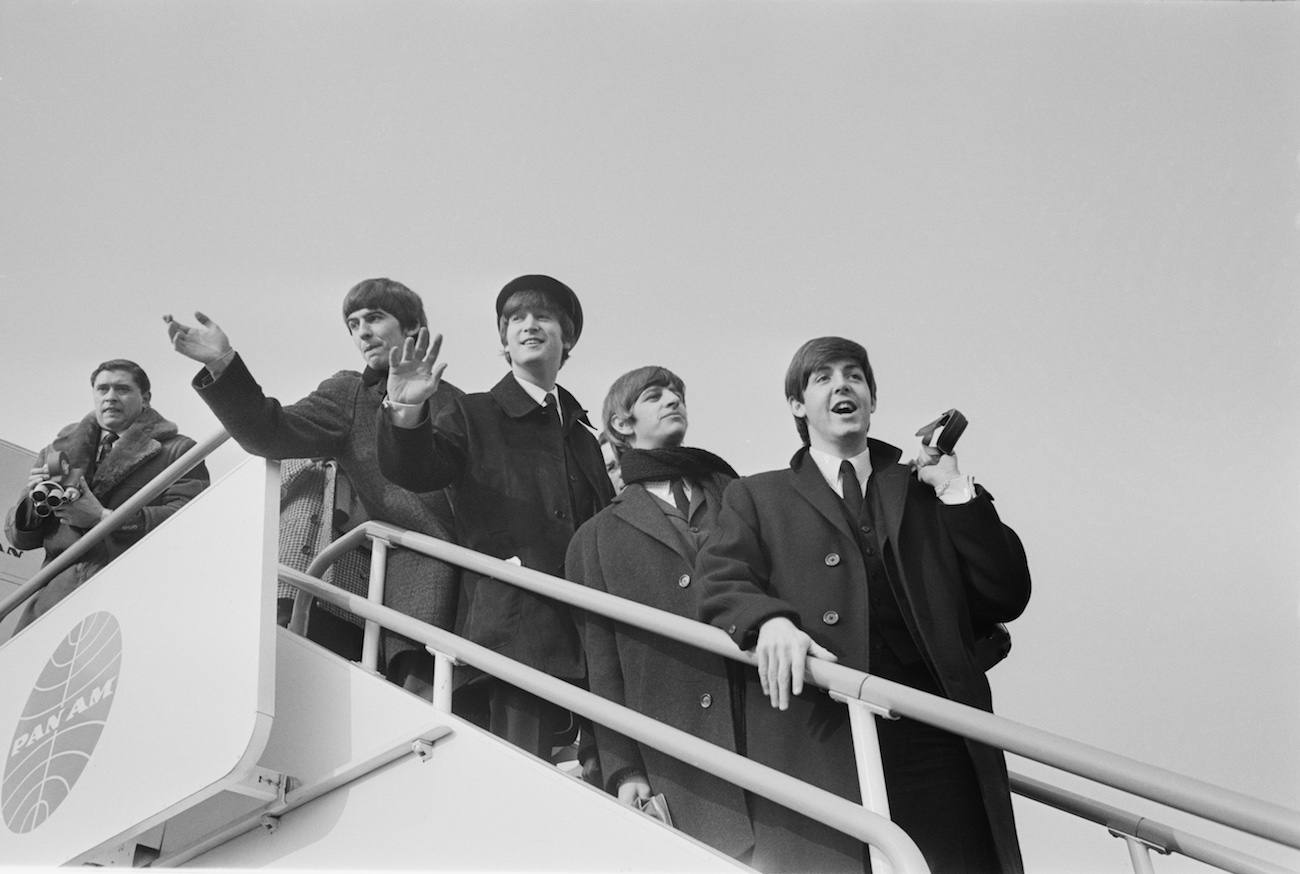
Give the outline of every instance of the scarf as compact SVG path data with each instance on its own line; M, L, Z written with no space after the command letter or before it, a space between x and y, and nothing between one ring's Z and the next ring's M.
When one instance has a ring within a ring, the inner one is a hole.
M629 449L620 458L622 480L627 484L662 481L683 478L703 479L714 473L719 473L731 478L738 478L737 474L729 464L719 457L702 449L686 447L675 447L649 450Z

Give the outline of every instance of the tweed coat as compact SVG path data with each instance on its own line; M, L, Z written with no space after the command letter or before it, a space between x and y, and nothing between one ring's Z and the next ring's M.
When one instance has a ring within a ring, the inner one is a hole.
M716 536L701 551L702 619L722 628L743 648L751 648L764 620L784 615L839 657L840 664L866 671L869 665L866 565L838 498L804 448L793 457L790 468L737 480L727 490ZM872 477L883 504L884 557L892 589L913 638L947 698L991 712L991 691L975 659L973 628L1016 618L1027 604L1031 585L1024 551L1016 534L999 520L990 495L981 488L970 503L946 506L899 461L901 450L870 439ZM846 708L809 686L784 712L773 709L761 691L755 671L750 673L745 715L749 756L854 801L860 801ZM840 835L795 836L789 811L761 800L755 809L756 859L775 858L772 867L788 870L862 870L863 846ZM1022 872L1004 758L999 750L967 741L1003 870Z
M39 454L34 467L45 464L51 452L61 452L69 463L71 475L64 480L73 482L84 473L93 493L105 508L115 510L196 444L193 440L180 434L176 425L147 407L118 438L101 464L93 463L99 447L101 430L93 413L60 431L56 439ZM74 564L62 572L28 602L14 630L23 629L206 488L210 480L205 464L199 463ZM34 513L26 487L20 499L8 515L6 529L10 542L19 549L45 548L47 565L89 530L75 527L53 515L41 518Z
M565 570L570 580L694 620L698 613L699 587L693 577L698 541L713 530L724 486L732 478L713 473L692 496L689 527L681 511L662 502L639 484L629 484L611 505L580 527L569 547ZM737 747L727 659L593 614L580 614L590 691L735 753ZM636 772L647 776L652 792L664 795L676 827L724 853L738 858L754 845L743 791L723 780L598 724L594 734L608 791L615 794L623 776Z
M204 368L194 377L193 386L242 448L254 455L271 459L333 457L370 518L448 541L454 540L452 510L447 496L440 488L417 494L390 483L379 471L375 439L375 420L386 392L386 374L368 369L363 373L342 370L320 384L312 393L287 407L266 396L238 353L217 379ZM393 551L385 580L385 606L442 628L451 628L455 618L458 575L456 569L440 561L403 550ZM385 662L404 650L423 648L401 635L385 631L383 641ZM464 392L445 381L429 403L438 410Z
M599 445L589 428L586 412L566 389L557 389L565 419L559 428L509 372L488 392L465 394L414 429L395 428L381 411L378 429L379 466L384 475L403 487L421 490L449 487L456 510L456 531L461 545L500 559L518 558L522 566L563 578L566 549L577 527L587 519L575 519L570 500L569 477L585 479L599 509L608 504L614 493ZM586 674L575 622L567 606L493 579L467 571L464 575L464 637L558 678L579 679ZM568 470L566 446L577 468ZM461 677L476 677L475 671L465 670Z

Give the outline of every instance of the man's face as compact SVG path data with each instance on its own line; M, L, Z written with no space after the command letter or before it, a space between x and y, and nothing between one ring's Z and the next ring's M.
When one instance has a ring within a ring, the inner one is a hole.
M616 493L622 492L624 485L621 476L621 468L617 453L613 445L607 442L602 442L601 447L607 473Z
M794 416L806 418L811 446L834 454L849 451L849 455L859 454L866 446L866 440L874 404L864 371L857 363L849 360L840 360L811 372L805 388L803 401L788 399Z
M96 375L92 388L95 414L100 427L119 435L128 428L149 405L149 393L142 392L129 372L117 370L103 370Z
M354 343L360 351L367 365L374 370L388 370L389 349L400 348L408 336L416 336L418 329L404 330L396 317L381 309L361 308L348 315L346 321L347 326Z
M538 368L554 373L558 372L563 352L562 328L559 321L547 310L521 309L508 318L506 329L506 346L512 365L531 370Z
M655 449L679 446L684 440L688 426L686 405L683 397L671 388L663 386L650 386L642 391L633 405L628 420L616 419L614 423L627 438L632 447L640 449Z

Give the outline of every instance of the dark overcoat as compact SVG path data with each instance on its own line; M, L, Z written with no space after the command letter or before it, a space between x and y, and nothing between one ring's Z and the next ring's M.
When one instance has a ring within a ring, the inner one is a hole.
M116 441L102 463L95 465L101 430L93 413L60 431L53 443L42 450L34 466L45 465L52 451L63 453L71 472L64 482L74 482L79 475L85 475L93 493L104 507L114 511L196 444L193 440L180 434L176 425L147 407ZM130 518L80 560L56 576L28 602L14 630L23 629L206 488L211 480L205 465L201 462ZM35 515L26 486L20 500L8 515L6 530L11 543L20 550L44 548L47 564L87 533L51 515L43 518Z
M382 474L403 487L421 491L449 487L455 508L456 533L461 545L499 559L517 558L523 566L563 578L566 549L577 527L589 517L576 518L570 497L570 477L583 480L594 496L596 509L603 508L614 495L599 445L589 428L586 412L566 389L557 389L565 420L559 426L509 373L489 392L465 394L414 429L395 428L381 410L378 419L378 458ZM579 679L586 674L576 627L568 606L466 570L463 579L464 637L558 678Z
M339 371L303 399L286 406L266 395L237 354L220 376L213 379L205 367L194 378L193 387L243 449L254 455L270 459L333 457L371 519L445 540L454 540L452 512L447 495L441 490L429 490L418 494L393 484L379 472L374 423L386 393L386 373ZM456 569L440 561L401 549L391 552L385 582L385 605L422 621L447 629L454 622L458 589ZM385 661L390 662L399 652L419 646L405 637L386 631L383 637ZM434 410L441 409L464 392L445 381L429 402Z
M751 648L764 620L785 615L850 668L869 670L866 564L840 501L804 448L792 458L791 467L738 480L727 488L717 533L701 552L702 619L726 630L741 648ZM1001 523L990 495L981 488L970 503L949 506L899 462L900 449L870 440L872 476L883 504L884 554L892 588L912 636L947 698L991 712L991 689L975 658L973 628L1016 618L1028 603L1030 582L1024 550L1014 532ZM745 711L749 757L854 801L861 801L845 707L811 686L783 712L773 709L751 670ZM769 867L784 870L862 870L863 846L840 835L807 837L783 807L760 800L755 809L756 863L769 858ZM1004 872L1022 872L1004 757L1000 750L967 741Z
M698 616L699 587L693 577L698 545L714 527L724 485L731 479L715 473L692 496L689 525L679 509L665 504L638 484L629 485L610 506L580 527L568 549L566 572L570 580L694 620ZM730 751L737 751L727 659L590 613L579 617L587 658L589 688L593 692ZM675 826L724 853L738 858L754 845L743 791L730 783L597 724L596 741L608 790L615 794L622 777L635 771L646 776L653 792L664 794Z

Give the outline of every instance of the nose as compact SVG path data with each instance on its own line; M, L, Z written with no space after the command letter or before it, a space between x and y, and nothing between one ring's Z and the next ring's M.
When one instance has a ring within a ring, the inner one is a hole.
M682 402L680 397L675 393L667 390L664 394L664 405L672 410L680 407Z
M538 320L534 314L530 312L526 312L521 319L521 327L525 330L533 330L537 329L539 324Z

